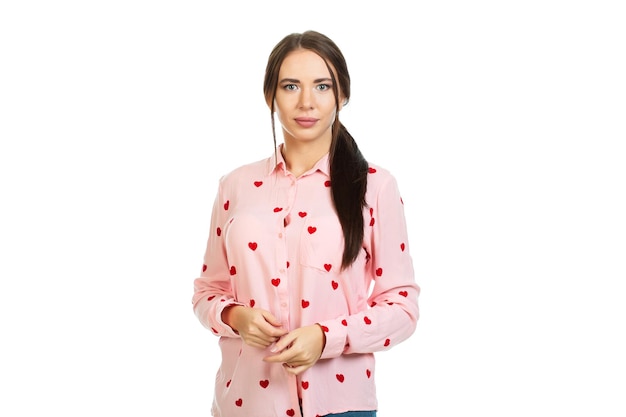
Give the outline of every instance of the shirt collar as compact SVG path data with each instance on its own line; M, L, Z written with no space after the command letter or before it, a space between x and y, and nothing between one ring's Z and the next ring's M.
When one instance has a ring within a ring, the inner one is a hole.
M279 144L276 149L274 154L268 159L267 171L267 175L270 176L276 171L283 170L281 171L286 172L286 164L282 155L281 150L282 144Z
M275 154L271 156L268 160L268 169L267 176L272 175L274 172L281 171L285 174L287 174L286 162L283 157L281 150L283 144L279 144L277 148ZM328 177L330 177L329 160L329 153L326 153L323 157L318 160L308 173L319 171L323 173Z

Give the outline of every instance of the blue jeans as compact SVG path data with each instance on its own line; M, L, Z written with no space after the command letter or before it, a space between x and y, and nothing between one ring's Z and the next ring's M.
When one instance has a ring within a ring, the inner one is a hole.
M330 414L321 417L376 417L376 411L372 410L374 411L350 411L342 413Z

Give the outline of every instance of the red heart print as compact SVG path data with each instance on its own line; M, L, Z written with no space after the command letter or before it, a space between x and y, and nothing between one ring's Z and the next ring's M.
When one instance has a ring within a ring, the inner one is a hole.
M330 187L331 185L331 183L328 179L327 182L326 180L324 184L325 186L326 187Z
M257 243L255 242L249 242L248 245L249 248L254 251L255 250L257 249Z
M371 372L368 368L366 371L367 378L370 378L371 376Z
M221 232L222 232L220 227L217 227L216 232L217 236L221 236Z
M282 207L275 207L273 210L275 213L278 212L282 211Z
M231 266L230 271L230 275L234 275L236 274L236 270L235 266Z
M286 263L286 267L289 268L290 264L290 263L288 260Z
M309 385L309 382L307 381L302 381L301 385L304 390L308 389Z
M230 385L231 383L231 380L228 380L226 384L227 389Z
M336 378L339 382L343 383L345 379L343 374L336 374Z
M381 277L383 273L383 269L381 268L377 268L376 271L376 275L380 277L380 275Z
M290 409L286 411L287 416L292 417L295 415L295 411L292 409Z
M265 389L266 388L267 388L269 384L269 380L265 379L267 380L263 380L259 381L260 386Z
M348 324L346 319L343 319L341 322L341 323L343 326L347 326Z
M302 212L302 211L297 214L302 218L306 217L307 216L307 212Z
M229 200L228 200L224 203L223 208L224 206L224 210L228 210L229 208Z
M211 327L211 329L213 332L213 333L217 334L218 332L215 328Z
M374 212L373 208L371 208L369 209L370 215L370 217L373 217L373 210Z
M405 249L405 243L401 243L400 246L401 251L404 251Z
M366 316L364 316L364 321L366 325L370 325L372 323L370 319Z
M208 297L207 301L210 301L215 298L215 295L212 295Z
M371 218L369 225L372 226L374 226L375 222L375 218Z
M207 265L205 264L203 264L202 268L202 272L205 272L207 269Z
M280 280L279 278L275 278L271 280L272 285L276 287L280 284Z
M260 187L263 183L262 181L255 181L254 184L256 187Z
M315 233L317 229L315 228L317 227L309 226L308 229L307 228L309 234L311 234Z
M330 264L324 264L324 268L326 271L330 271L332 267L332 265Z
M255 300L254 299L250 299L249 305L251 306L249 307L254 307L255 303Z
M399 294L404 297L407 297L408 296L408 292L406 291L400 291Z
M372 174L377 172L375 168L370 167L368 170L369 173L373 173Z
M301 300L301 304L302 308L307 308L310 304L310 302L306 300L302 299L304 300Z
M335 290L337 289L339 284L337 283L339 282L333 281L331 283L333 289Z
M320 325L321 329L325 332L329 332L329 328L328 327L324 325Z
M387 338L384 343L385 348L386 347L390 345L390 339Z
M235 403L237 407L241 407L243 402L243 401L240 397Z

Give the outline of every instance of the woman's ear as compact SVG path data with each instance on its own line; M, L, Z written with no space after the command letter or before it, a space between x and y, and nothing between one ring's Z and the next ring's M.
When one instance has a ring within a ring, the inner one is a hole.
M348 104L348 99L346 97L340 96L339 105L338 111L341 111L344 106Z

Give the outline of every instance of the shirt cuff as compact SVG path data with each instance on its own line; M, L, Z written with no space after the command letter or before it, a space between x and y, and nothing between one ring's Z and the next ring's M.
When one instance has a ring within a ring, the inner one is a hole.
M219 323L221 329L219 329L219 335L229 337L240 337L240 335L236 332L226 323L222 319L222 312L228 307L238 305L245 306L245 304L237 302L233 300L226 300L221 303L216 309L216 315L214 318L216 323Z
M338 357L345 352L347 336L347 326L341 323L346 323L342 317L338 319L325 321L319 323L325 333L326 343L320 359L326 359Z

